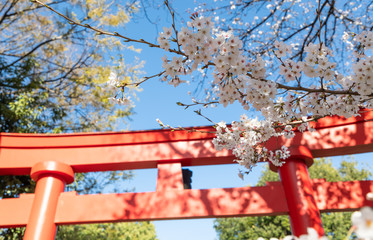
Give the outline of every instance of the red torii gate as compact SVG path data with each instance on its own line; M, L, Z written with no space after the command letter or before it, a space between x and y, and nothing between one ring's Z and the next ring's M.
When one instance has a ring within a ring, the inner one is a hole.
M307 169L312 163L312 158L369 152L373 151L373 112L363 109L361 116L347 119L338 117L328 117L321 119L315 124L316 132L297 133L294 139L271 139L266 146L270 149L275 149L282 144L291 147L291 157L284 166L278 169L282 182L271 182L263 187L250 187L215 189L183 189L181 166L189 166L231 164L234 157L229 151L215 151L212 142L214 135L211 127L200 127L197 132L163 130L124 132L63 134L24 134L0 133L0 175L30 175L37 182L35 194L21 194L19 198L0 199L0 227L5 228L27 226L24 239L41 240L55 239L56 225L125 221L215 217L252 216L289 214L293 233L298 236L307 232L307 227L314 227L320 234L324 234L319 212L346 211L354 211L363 206L373 206L365 197L367 193L373 191L373 181L327 182L323 180L310 180ZM155 192L79 195L74 192L63 192L65 184L73 181L76 172L140 169L158 168L157 188Z

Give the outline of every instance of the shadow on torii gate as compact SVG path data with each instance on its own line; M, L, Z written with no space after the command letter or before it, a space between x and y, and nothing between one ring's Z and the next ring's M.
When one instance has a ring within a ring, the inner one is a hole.
M315 125L316 132L297 132L293 139L271 139L266 145L268 149L273 150L282 145L293 147L292 158L296 162L293 169L287 162L281 176L283 182L270 182L264 187L251 187L211 189L184 189L181 167L224 164L231 164L234 157L230 151L216 151L212 143L214 127L199 127L197 132L162 130L122 132L63 134L26 134L0 133L0 175L29 175L37 181L36 194L21 194L19 198L0 199L0 227L6 228L26 226L25 239L53 239L57 225L127 221L145 221L171 219L254 216L290 214L293 234L298 235L305 233L304 227L319 227L319 212L353 211L365 206L373 205L365 199L367 193L373 191L373 181L328 182L320 179L310 182L308 189L301 174L307 174L305 181L310 181L305 167L302 171L302 166L310 165L313 157L322 157L361 153L373 151L373 111L363 109L360 116L347 119L339 117L327 117L319 120ZM153 192L78 195L74 192L63 192L65 184L73 181L74 173L81 172L158 168L157 190ZM284 184L287 177L290 182L301 182L301 189ZM317 231L323 233L322 227Z

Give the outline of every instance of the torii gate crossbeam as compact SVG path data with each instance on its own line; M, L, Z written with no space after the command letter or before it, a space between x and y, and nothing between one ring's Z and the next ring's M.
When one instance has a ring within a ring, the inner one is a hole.
M58 184L71 181L74 172L79 172L158 168L157 188L155 192L87 195L77 195L71 192L63 193L56 191L52 216L52 232L55 225L66 224L166 219L243 216L277 215L289 213L289 195L281 183L269 183L263 187L253 187L218 189L183 189L181 167L188 166L230 164L235 157L228 151L215 151L212 144L213 127L200 127L201 132L173 131L165 130L116 133L48 134L16 134L0 133L0 175L21 175L30 174L39 183L43 179L57 179ZM335 117L328 117L320 120L315 126L316 132L296 133L295 139L272 139L265 145L270 149L276 149L279 144L302 147L309 150L309 156L305 157L296 154L292 156L303 161L311 156L315 157L332 156L368 152L373 151L373 113L367 110L362 112L360 117L346 119ZM312 183L309 189L314 197L316 211L330 211L355 210L364 205L372 205L364 199L367 192L373 191L373 183L369 181L361 181L329 183L321 180ZM30 226L34 208L39 194L37 189L36 194L24 194L17 198L0 200L0 227ZM293 225L293 231L302 228ZM64 168L60 172L60 165ZM14 209L23 209L15 212ZM308 224L306 220L303 227ZM53 164L52 169L48 164ZM300 197L300 202L305 199ZM299 230L298 235L304 230Z

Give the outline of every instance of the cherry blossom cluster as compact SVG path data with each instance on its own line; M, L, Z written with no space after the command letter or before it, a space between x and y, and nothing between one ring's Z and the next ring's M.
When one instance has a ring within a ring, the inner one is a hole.
M370 107L372 104L372 97L373 92L372 87L372 56L367 56L363 50L371 50L372 32L364 32L356 37L356 41L360 44L360 51L358 60L352 66L353 74L349 76L345 76L339 73L335 70L336 64L328 59L333 56L331 50L321 44L310 44L304 48L307 55L303 61L297 62L287 59L279 58L282 64L280 68L279 74L283 76L286 83L293 87L295 91L288 93L285 99L277 98L277 104L275 104L276 114L272 114L271 117L281 116L276 120L287 122L291 119L283 119L283 116L290 116L294 118L299 119L305 116L315 116L342 115L346 117L350 117L356 115L361 106ZM288 47L284 44L278 45L281 53L285 52ZM312 80L307 82L304 79ZM286 85L282 87L286 90Z
M373 57L371 56L366 58L352 65L354 72L353 78L354 84L353 89L361 95L366 96L368 96L372 94L373 81Z
M354 84L353 89L361 95L368 96L372 94L373 80L373 56L367 56L363 50L369 50L373 49L373 32L365 31L355 37L356 41L360 43L359 50L356 54L360 59L360 61L355 62L352 67L354 74L352 77Z
M265 121L267 120L260 121L256 119L250 119L244 115L241 116L241 121L232 123L229 129L226 124L222 122L218 123L216 127L216 137L213 142L217 150L226 149L231 149L233 153L237 158L237 162L241 165L249 169L250 169L260 160L266 159L273 163L276 166L281 166L283 163L282 159L286 159L289 155L288 149L284 146L280 149L274 152L267 149L262 144L271 138L271 137L279 135L273 127L270 121Z
M358 48L356 53L359 57L352 66L351 75L346 76L338 72L336 68L336 63L331 61L333 54L331 50L322 43L310 43L303 48L306 54L303 60L297 62L286 57L292 52L292 47L282 42L275 41L273 54L281 64L276 74L283 77L272 81L266 69L266 60L261 56L255 56L251 59L244 55L242 41L230 31L225 32L215 28L212 19L194 15L190 22L178 32L172 28L165 28L158 38L159 46L169 52L174 41L177 45L178 50L172 50L180 55L169 60L167 56L163 58L163 67L165 71L163 80L175 86L186 81L181 80L180 76L192 74L197 69L213 68L213 86L215 97L223 107L238 101L246 111L253 108L260 112L266 120L249 119L243 114L240 121L228 126L222 122L217 125L217 131L214 143L217 149L231 149L237 158L237 162L250 169L261 159L266 159L279 166L288 155L287 149L284 147L274 152L266 149L265 144L270 138L283 136L290 139L295 135L294 130L304 131L313 130L309 125L309 121L329 115L342 115L346 117L356 116L361 106L368 107L373 106L373 57L366 54L372 47L373 35L372 31L365 31L355 37Z
M361 44L362 46L360 47L367 49L373 49L373 32L371 31L364 31L357 35L355 39L355 40Z
M114 102L119 105L128 106L126 105L131 105L132 103L129 96L126 96L124 93L124 87L120 85L122 84L117 75L115 72L111 72L108 79L107 84L108 84L110 89L115 91L119 88L121 88L121 90L118 94L117 92L114 97L110 97L109 100Z
M335 75L333 71L337 64L329 62L328 56L332 56L331 50L323 45L310 43L309 45L305 47L305 52L307 52L307 56L303 62L295 62L291 60L286 60L280 67L280 74L284 76L287 83L301 77L303 71L306 76L312 78L321 77L326 81L330 81L334 79ZM283 42L280 49L274 52L279 51L283 52L282 48L289 48ZM286 56L283 53L282 57ZM278 55L275 56L279 57Z
M355 232L359 239L369 240L373 239L373 212L372 208L366 206L366 207L361 208L360 211L354 212L351 217L352 223L355 229Z

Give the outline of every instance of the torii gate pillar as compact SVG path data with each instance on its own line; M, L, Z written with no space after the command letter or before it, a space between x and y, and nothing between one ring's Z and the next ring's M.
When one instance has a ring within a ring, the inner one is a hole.
M325 233L322 225L321 216L315 200L315 195L313 189L311 180L308 173L308 167L312 165L313 161L312 155L309 149L303 146L289 148L291 156L287 159L285 164L277 169L271 164L271 169L275 171L277 170L280 176L286 198L287 205L288 205L291 228L293 235L298 237L303 234L307 234L307 228L312 227L318 232L319 236L323 236Z
M40 162L34 165L31 170L31 178L37 182L35 192L35 196L31 210L24 237L23 240L51 240L55 238L56 231L55 216L56 211L60 194L64 191L65 184L73 182L74 178L74 174L73 170L70 166L63 163L51 161L44 162Z

